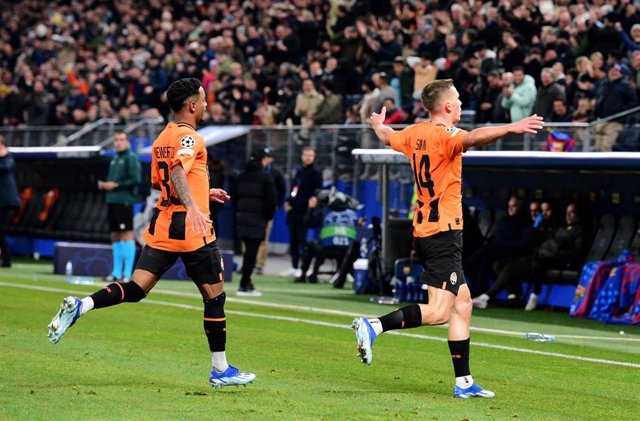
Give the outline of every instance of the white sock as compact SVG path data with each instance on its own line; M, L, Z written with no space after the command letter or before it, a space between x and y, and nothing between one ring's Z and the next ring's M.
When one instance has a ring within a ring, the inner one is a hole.
M473 376L470 375L466 376L456 377L456 386L457 386L464 389L468 388L472 386L474 382L472 377Z
M476 298L481 301L487 301L487 303L490 299L490 297L486 294L482 294Z
M94 308L94 302L92 298L91 297L87 297L81 300L82 305L81 303L80 315L83 315L88 312Z
M371 318L373 319L369 319L369 323L370 323L376 335L376 336L381 334L383 331L383 329L379 319L375 318Z
M220 352L212 352L212 366L214 370L218 372L222 372L226 370L229 366L226 359L226 353L227 352L224 351Z

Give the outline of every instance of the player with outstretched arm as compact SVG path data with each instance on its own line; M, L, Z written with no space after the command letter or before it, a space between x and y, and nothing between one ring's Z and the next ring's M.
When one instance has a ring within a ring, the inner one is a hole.
M452 358L456 380L453 397L459 398L480 397L491 398L495 394L474 383L469 366L470 342L470 322L472 310L472 302L462 269L462 230L463 226L461 181L462 175L462 153L470 147L486 145L508 134L534 133L543 127L543 118L535 115L507 125L481 127L468 132L455 126L461 119L461 103L458 92L451 79L428 82L421 92L422 105L430 112L431 120L406 127L401 132L384 125L386 108L371 115L371 126L380 140L408 157L414 176L418 200L414 218L413 247L425 269L421 280L428 285L428 304L415 304L404 307L378 318L355 318L352 326L356 335L358 352L363 363L372 364L372 344L380 334L390 330L414 328L425 325L433 326L448 323L448 343Z

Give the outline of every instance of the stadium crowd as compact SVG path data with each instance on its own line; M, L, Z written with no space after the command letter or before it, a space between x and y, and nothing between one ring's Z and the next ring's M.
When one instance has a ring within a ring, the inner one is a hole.
M0 17L0 124L6 126L29 125L79 125L107 116L126 121L134 116L169 115L164 91L171 82L187 76L201 79L209 100L208 122L214 124L301 124L307 127L320 124L359 123L386 104L388 123L408 123L426 117L419 100L419 89L434 78L452 78L460 92L464 108L476 111L476 123L514 121L533 111L544 116L546 121L583 122L611 115L636 105L640 76L640 11L632 0L490 1L324 0L187 1L179 3L162 0L132 1L69 1L19 0L4 2ZM621 125L607 130L621 131Z

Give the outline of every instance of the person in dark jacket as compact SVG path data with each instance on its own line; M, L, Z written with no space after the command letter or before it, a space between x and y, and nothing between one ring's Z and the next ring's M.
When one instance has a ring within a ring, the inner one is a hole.
M594 113L596 118L605 118L630 109L637 105L637 96L631 84L628 80L629 70L625 65L619 63L615 63L608 68L607 77L601 85L596 96L596 104ZM613 120L596 125L595 141L594 150L604 152L611 151L613 146L618 136L623 129L623 123Z
M550 68L543 68L541 72L541 86L538 87L536 97L533 108L533 113L543 117L544 119L548 121L552 118L554 109L553 105L555 100L564 99L565 97L563 88L557 83L554 71Z
M524 310L530 311L536 308L538 301L538 296L541 292L542 286L545 280L545 272L552 269L569 270L580 270L583 266L587 251L587 231L583 223L577 205L572 203L567 206L565 215L566 225L558 229L538 247L534 254L532 265L534 289Z
M522 210L522 200L515 196L511 196L508 202L507 213L498 223L498 227L495 233L485 244L478 248L464 263L465 273L469 272L469 277L472 281L473 293L477 294L488 289L490 279L494 277L493 266L497 261L512 258L527 252L526 228L532 224L528 217Z
M487 307L488 303L497 293L506 288L512 295L508 298L511 303L515 303L517 291L521 290L521 283L523 279L529 279L532 274L535 253L541 245L554 236L558 228L556 222L553 202L546 200L540 204L541 213L537 215L532 225L525 230L520 241L513 248L520 252L511 257L498 260L494 265L494 271L497 275L495 281L487 291L473 299L473 306L482 309Z
M4 137L0 135L0 253L0 267L11 267L11 253L5 238L3 230L4 225L12 211L20 207L20 200L15 180L15 165L13 157L9 152Z
M287 223L289 227L290 243L290 253L292 261L292 267L279 274L283 276L292 276L299 277L302 273L298 268L301 251L306 239L307 226L304 223L304 217L308 207L309 199L314 195L315 191L322 188L322 176L320 172L314 165L316 153L312 147L305 147L302 152L301 158L302 166L298 168L291 182L291 190L289 195L285 202L285 210L287 213Z
M264 151L258 151L252 155L250 160L246 163L245 170L236 179L236 191L232 200L236 210L236 229L245 246L245 251L243 256L242 275L237 295L258 296L262 295L255 289L251 279L251 275L254 269L259 246L264 239L268 222L273 219L276 208L276 191L272 176L265 171Z
M273 165L274 158L271 148L265 147L262 151L264 158L262 158L262 163L266 171L270 174L273 179L276 192L276 211L282 206L286 191L286 186L283 174ZM257 275L262 275L266 261L268 250L268 241L270 237L273 225L273 218L267 224L265 235L265 239L261 243L258 251L256 263L254 271Z
M113 258L113 270L104 280L110 284L118 280L125 282L130 281L133 271L136 251L133 233L133 206L136 202L137 190L142 178L141 167L137 157L131 150L128 138L125 133L119 132L114 135L114 149L116 153L110 164L107 181L98 181L98 189L106 191L106 200L108 207L108 218L111 235Z

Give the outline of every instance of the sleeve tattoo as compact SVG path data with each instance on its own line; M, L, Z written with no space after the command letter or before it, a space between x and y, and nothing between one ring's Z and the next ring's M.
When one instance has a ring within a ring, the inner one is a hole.
M174 185L175 190L178 197L181 201L184 206L188 209L192 204L192 199L190 193L188 182L186 177L186 173L181 165L177 165L173 170L170 177Z

